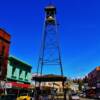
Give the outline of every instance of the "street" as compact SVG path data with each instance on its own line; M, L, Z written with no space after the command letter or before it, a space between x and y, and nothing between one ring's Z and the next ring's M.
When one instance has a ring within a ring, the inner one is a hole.
M98 100L100 99L96 99L84 98L80 97L80 100ZM59 100L63 100L63 98L64 97L60 96ZM69 100L68 95L66 96L67 100Z
M80 98L80 100L95 100L97 99L92 99L84 98Z

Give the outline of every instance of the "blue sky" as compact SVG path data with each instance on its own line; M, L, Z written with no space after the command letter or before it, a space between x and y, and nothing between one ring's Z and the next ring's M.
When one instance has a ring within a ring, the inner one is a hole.
M42 31L44 18L44 7L51 1L56 6L57 10L57 18L60 25L58 30L60 34L60 44L62 56L62 60L64 72L64 75L74 78L77 77L82 77L88 73L95 68L95 67L100 65L100 38L99 40L100 34L100 8L99 3L100 5L100 0L0 0L0 27L3 27L7 32L11 34L11 40L10 55L16 56L17 57L25 61L33 66L33 72L37 71L36 70L37 63L38 59L40 46L41 42ZM52 71L52 68L49 70Z

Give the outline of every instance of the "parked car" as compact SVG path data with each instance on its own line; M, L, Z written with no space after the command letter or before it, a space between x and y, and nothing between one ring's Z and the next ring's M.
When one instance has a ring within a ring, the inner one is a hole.
M85 99L86 95L85 93L80 93L79 95L80 97L84 97Z
M84 92L83 95L84 99L86 96L86 94Z
M78 94L74 93L69 96L69 100L80 100L80 96L79 98Z
M16 100L32 100L31 96L27 93L22 93L24 94L20 94L20 96L18 96Z
M80 93L79 96L82 97L83 97L83 93Z

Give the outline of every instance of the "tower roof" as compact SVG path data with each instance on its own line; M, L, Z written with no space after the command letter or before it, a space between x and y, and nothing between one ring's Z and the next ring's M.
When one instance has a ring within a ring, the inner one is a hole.
M46 6L47 9L52 8L57 8L53 5L50 5Z
M56 7L53 5L49 5L45 7L45 10L56 10Z

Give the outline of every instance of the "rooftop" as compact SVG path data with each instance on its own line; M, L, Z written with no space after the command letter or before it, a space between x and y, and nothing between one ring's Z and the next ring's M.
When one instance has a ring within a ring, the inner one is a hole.
M11 61L15 61L20 63L28 67L32 68L32 66L27 63L26 62L19 59L13 56L10 56L9 59Z
M32 79L39 82L49 82L56 81L54 82L59 81L66 81L66 77L59 75L50 74L46 75L36 76L35 75Z
M0 32L1 31L5 33L10 36L10 34L2 28L0 28Z
M56 7L53 5L49 5L45 7L45 10L56 10Z

